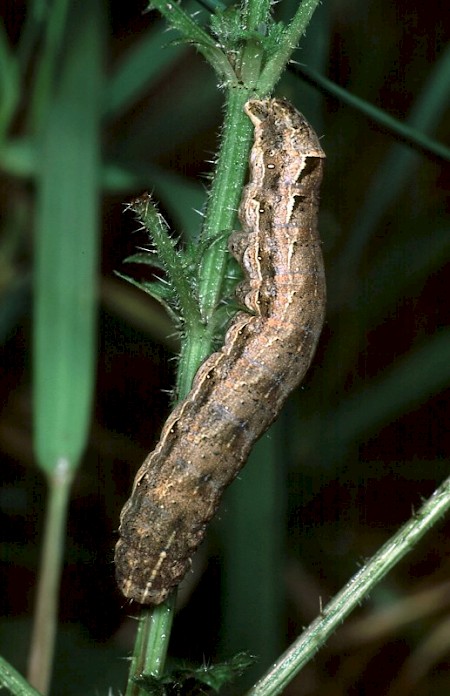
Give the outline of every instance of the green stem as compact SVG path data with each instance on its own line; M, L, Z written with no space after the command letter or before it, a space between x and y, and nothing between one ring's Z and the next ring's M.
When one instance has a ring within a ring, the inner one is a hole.
M285 69L292 53L296 48L311 19L314 12L319 4L320 0L303 0L296 13L284 32L279 48L274 56L269 60L262 73L258 81L258 93L264 95L271 92Z
M372 558L347 584L323 610L320 615L286 652L277 661L266 675L248 691L246 696L274 696L280 694L302 668L313 656L342 622L401 559L416 546L418 542L425 534L450 508L450 476L444 482L423 505L420 509L394 536L390 538Z
M211 354L212 346L212 332L208 331L207 326L203 323L191 323L189 327L186 327L186 336L183 341L180 356L177 375L176 393L178 400L182 400L189 393L193 378L198 368L207 355Z
M216 327L213 316L221 297L228 258L227 239L234 225L247 166L248 151L251 137L251 125L242 108L250 95L250 91L243 89L230 89L227 100L223 136L214 179L207 207L201 241L207 248L203 257L199 277L199 302L203 323L189 326L180 359L178 374L177 393L180 399L185 397L189 391L196 371L212 350Z
M140 615L135 645L130 671L130 675L125 696L144 696L141 688L134 682L133 678L145 674L160 677L163 673L166 658L174 612L174 608L176 597L175 591L166 602L154 608L143 608Z
M71 486L73 478L73 468L67 460L62 459L49 478L49 499L46 516L40 574L38 584L35 616L32 635L28 671L28 678L31 684L44 694L48 693L50 684L56 636L59 598L59 586L63 561L66 520Z
M25 679L22 675L13 668L4 658L0 656L0 687L6 687L13 696L41 696L39 692L34 689Z
M426 155L433 155L448 161L450 160L450 148L443 143L431 138L419 129L395 118L383 110L348 91L311 68L304 66L296 65L291 67L292 71L301 76L309 83L319 88L325 93L332 96L363 114L405 144L416 149Z
M203 257L199 282L200 310L206 322L211 318L220 298L222 283L228 258L227 239L234 225L247 167L247 160L252 130L250 122L243 110L244 105L251 95L250 89L230 89L227 98L223 137L213 184L210 194L202 236L202 240L211 244Z
M247 0L243 17L247 31L257 31L260 26L267 23L267 19L270 15L270 11L272 4L271 0Z
M180 358L177 396L182 400L189 392L193 378L199 366L211 351L214 331L212 316L219 299L227 261L227 250L224 232L232 230L246 169L251 130L250 122L243 112L243 106L249 95L247 90L231 90L227 103L224 133L219 154L214 182L205 218L203 237L210 245L201 269L199 284L202 314L210 320L201 325L187 327L187 338ZM138 632L126 696L140 696L141 690L131 680L143 672L157 677L163 672L175 602L176 592L165 603L153 609L143 609L139 621Z
M161 676L163 672L170 635L176 600L176 592L173 592L169 598L161 605L151 611L147 610L147 615L144 620L144 624L149 624L149 629L144 631L149 640L145 657L144 668L145 673L157 676ZM162 652L160 646L165 646Z

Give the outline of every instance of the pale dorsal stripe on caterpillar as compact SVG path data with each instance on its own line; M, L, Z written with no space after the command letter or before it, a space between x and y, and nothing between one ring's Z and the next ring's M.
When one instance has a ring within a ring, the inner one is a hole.
M121 512L120 537L115 550L116 578L125 597L144 604L157 604L163 601L189 569L192 556L204 536L207 524L217 509L222 493L245 463L254 443L276 418L287 396L302 380L311 362L323 324L325 305L325 280L317 223L319 195L324 155L316 134L301 114L283 99L249 100L245 109L255 128L250 160L250 180L244 191L239 211L242 231L231 235L229 248L244 269L245 279L237 289L237 298L252 313L238 312L228 329L222 349L209 357L198 370L190 393L172 412L163 429L159 443L137 472L131 496Z

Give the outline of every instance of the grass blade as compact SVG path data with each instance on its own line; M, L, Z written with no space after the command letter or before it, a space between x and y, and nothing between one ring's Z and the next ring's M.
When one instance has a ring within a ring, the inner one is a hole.
M43 166L38 176L38 216L36 240L34 359L35 446L39 464L45 472L51 473L61 457L65 457L72 467L76 466L84 448L89 421L94 371L96 295L96 277L98 250L98 201L99 161L100 49L96 23L90 15L86 20L86 26L73 37L60 85L47 118L40 157Z
M94 379L96 312L96 279L98 248L98 187L100 167L99 136L102 70L103 18L100 3L75 6L68 26L70 31L60 77L43 130L41 156L42 168L38 175L38 209L35 260L34 387L34 405L35 449L39 465L49 481L49 501L30 657L29 680L45 694L49 689L56 632L59 586L63 554L63 540L71 481L85 447L89 423Z

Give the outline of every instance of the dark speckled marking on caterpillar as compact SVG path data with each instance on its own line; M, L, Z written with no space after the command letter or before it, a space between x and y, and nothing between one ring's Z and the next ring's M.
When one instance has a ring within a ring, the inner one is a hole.
M300 113L284 99L250 100L244 109L254 125L254 142L250 157L250 180L244 191L238 215L243 229L230 237L229 248L243 268L245 276L236 293L239 300L250 312L238 312L228 329L223 347L207 359L197 371L190 394L170 414L155 450L150 453L137 473L132 492L121 513L120 536L115 553L117 583L126 597L143 604L161 604L189 569L192 556L203 539L207 525L217 509L223 492L244 465L255 442L275 419L288 395L302 380L311 363L323 324L325 308L325 280L317 220L324 154L315 132Z

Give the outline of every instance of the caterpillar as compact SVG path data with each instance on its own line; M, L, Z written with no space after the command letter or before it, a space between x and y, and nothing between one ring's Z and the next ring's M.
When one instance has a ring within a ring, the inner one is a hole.
M244 465L253 445L275 419L288 395L302 380L312 360L323 324L325 309L325 277L317 223L320 185L325 154L313 129L294 107L282 99L253 100L246 102L245 111L254 125L254 141L250 156L250 179L244 190L239 210L242 231L231 234L229 248L244 270L244 281L237 287L236 298L246 310L237 312L228 329L223 347L206 359L197 372L190 393L175 408L164 425L158 445L148 456L136 474L131 495L121 511L119 537L115 551L116 579L124 596L143 604L160 604L188 571L192 556L203 539L207 525L217 509L223 492Z

